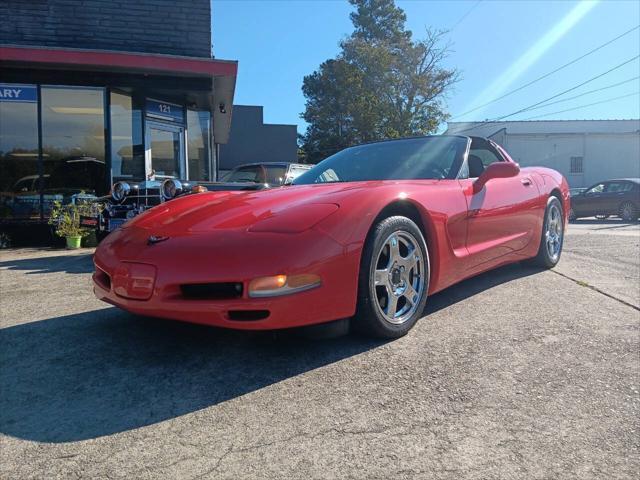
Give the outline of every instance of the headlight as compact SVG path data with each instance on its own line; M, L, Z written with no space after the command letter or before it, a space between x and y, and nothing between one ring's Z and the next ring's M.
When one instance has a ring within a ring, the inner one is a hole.
M131 189L130 185L126 182L121 181L114 184L112 188L112 196L115 201L120 202L124 200L124 199L129 193Z
M162 195L165 200L169 200L177 196L181 193L183 189L182 184L179 180L175 179L168 179L163 182L161 192L162 190Z
M252 280L249 285L249 296L253 298L268 297L278 296L296 293L319 287L321 284L321 280L319 276L314 274L299 274L291 276L283 275L278 275L267 277L261 277Z

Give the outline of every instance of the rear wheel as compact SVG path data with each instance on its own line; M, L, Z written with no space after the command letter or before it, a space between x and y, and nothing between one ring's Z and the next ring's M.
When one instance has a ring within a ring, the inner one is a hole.
M638 220L638 210L636 206L631 202L626 202L620 205L619 211L619 215L623 220L629 222Z
M393 216L379 222L368 237L363 252L359 280L357 310L353 322L354 329L367 335L383 338L397 338L406 334L421 316L426 302L429 280L429 260L427 246L421 231L413 221L403 216Z
M532 261L536 265L545 268L552 268L558 263L562 251L564 235L564 226L562 206L558 198L552 195L548 200L547 204L539 249L537 254Z

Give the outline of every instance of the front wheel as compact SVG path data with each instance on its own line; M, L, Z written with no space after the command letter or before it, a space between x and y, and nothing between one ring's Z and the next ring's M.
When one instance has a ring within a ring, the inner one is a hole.
M379 222L368 236L363 252L359 277L357 310L353 322L354 329L369 336L383 338L397 338L406 334L421 316L427 299L430 267L427 246L421 231L414 222L404 216L392 216Z
M564 235L564 225L562 205L559 199L552 195L548 200L545 212L542 234L539 249L537 255L533 259L533 264L545 268L552 268L558 263L562 251Z

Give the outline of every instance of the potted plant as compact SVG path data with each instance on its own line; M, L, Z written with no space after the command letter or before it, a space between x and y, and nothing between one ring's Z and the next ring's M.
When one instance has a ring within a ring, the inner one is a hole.
M90 229L85 228L80 225L80 217L84 215L90 215L94 207L91 203L78 201L63 205L59 200L54 202L49 220L49 224L53 225L55 234L66 239L66 244L68 249L77 249L81 247L81 242L82 238L87 236L91 233Z

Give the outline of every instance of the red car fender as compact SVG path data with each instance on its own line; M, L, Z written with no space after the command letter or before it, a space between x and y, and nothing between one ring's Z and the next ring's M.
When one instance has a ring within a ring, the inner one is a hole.
M438 181L426 180L408 183L403 181L403 188L399 189L397 183L393 181L375 182L367 192L363 200L361 189L358 195L346 196L340 200L341 209L314 227L345 246L345 252L357 254L360 265L363 246L369 234L383 214L393 214L415 216L411 214L417 212L429 252L430 266L430 293L440 290L442 264L466 253L464 238L466 233L463 221L467 211L465 200L459 185L455 180ZM357 271L352 273L357 276Z

